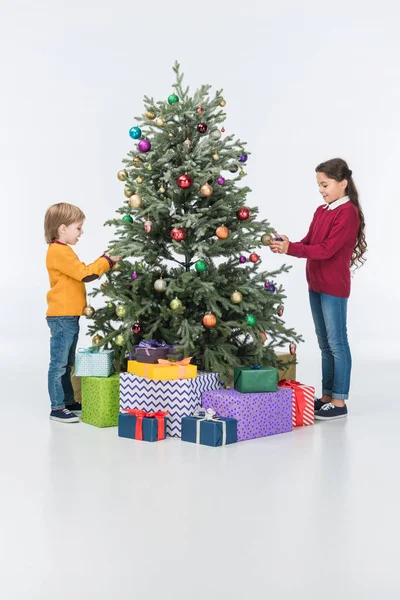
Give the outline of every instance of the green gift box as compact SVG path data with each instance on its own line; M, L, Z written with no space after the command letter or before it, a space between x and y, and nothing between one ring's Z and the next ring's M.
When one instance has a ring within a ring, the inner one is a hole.
M118 426L119 406L119 374L115 374L109 377L81 377L82 397L82 422L99 427L109 427Z
M278 371L275 367L236 367L234 370L234 389L239 392L244 393L269 392L276 392L278 388Z

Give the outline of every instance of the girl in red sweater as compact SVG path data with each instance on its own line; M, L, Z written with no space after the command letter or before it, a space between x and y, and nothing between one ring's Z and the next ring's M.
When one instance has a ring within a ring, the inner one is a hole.
M306 271L309 288L310 304L317 337L322 356L322 399L315 399L315 418L319 420L329 420L346 417L347 413L346 401L349 395L351 368L352 361L347 334L347 302L350 294L351 266L361 266L365 261L364 255L367 249L364 215L359 202L357 190L352 176L352 172L344 160L337 158L319 164L316 169L318 186L325 204L317 208L306 237L297 243L290 242L286 236L280 234L271 244L271 250L275 253L280 253L307 259Z

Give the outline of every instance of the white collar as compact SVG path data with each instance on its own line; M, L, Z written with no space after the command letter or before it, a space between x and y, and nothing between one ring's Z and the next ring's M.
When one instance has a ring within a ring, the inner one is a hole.
M350 201L349 197L347 196L344 197L339 199L335 201L330 204L326 204L325 207L328 210L334 210L340 206Z

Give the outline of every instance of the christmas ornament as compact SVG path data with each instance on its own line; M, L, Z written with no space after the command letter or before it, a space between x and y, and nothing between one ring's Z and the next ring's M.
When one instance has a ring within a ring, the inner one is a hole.
M241 303L243 298L242 294L238 291L234 291L231 295L231 297L230 298L232 303L237 304Z
M280 317L282 317L284 312L284 304L283 306L282 304L277 307L277 315Z
M149 111L145 111L144 115L147 119L152 120L154 120L156 116L153 112Z
M131 278L132 280L136 280L138 277L138 275L135 271L133 274L132 272Z
M141 323L137 321L132 325L132 327L131 329L134 334L137 335L143 332L143 327Z
M264 283L264 287L269 290L270 285L271 285L269 281L267 281Z
M162 185L159 189L159 193L163 193L161 194L165 193L166 190L165 189Z
M122 221L126 222L133 223L133 218L129 215L125 215L122 217Z
M215 326L217 321L216 316L212 313L208 313L203 317L202 321L205 326L210 328Z
M264 332L260 332L259 335L260 340L261 344L264 344L267 340L268 339L266 333Z
M173 137L173 133L171 132L168 133L169 137Z
M221 107L225 107L226 105L226 101L224 99L221 99L220 103L219 101L219 104Z
M159 117L157 119L156 117L155 124L159 127L165 126L164 125L165 123L163 119Z
M181 241L185 239L186 238L186 234L183 228L173 228L170 233L171 238L175 240L176 241Z
M242 170L240 170L240 174L239 172L240 176L244 176L245 174L246 173Z
M197 272L201 273L206 271L207 269L207 265L205 261L203 260L197 260L195 264L195 268Z
M166 288L167 285L165 280L161 278L159 279L157 279L154 284L154 289L158 292L164 292Z
M239 220L247 220L250 216L250 211L248 207L243 206L237 211L236 215Z
M124 346L125 342L124 336L122 334L118 334L115 338L115 344L119 346Z
M117 172L117 178L121 181L126 181L128 174L126 170L124 169Z
M204 110L202 106L201 105L197 107L196 111L198 115L199 115L203 114Z
M126 186L124 189L124 195L128 198L130 198L134 193L134 191L129 189Z
M87 318L91 318L93 317L95 313L95 309L91 306L89 305L84 308L83 313Z
M229 167L229 171L232 173L236 173L237 172L239 167L238 166L237 164L232 163Z
M253 263L254 263L258 262L259 258L260 258L258 254L256 253L252 253L249 258L249 260Z
M239 259L240 263L244 264L244 262L245 264L247 260L245 256L241 255Z
M152 226L152 222L150 220L146 220L144 223L144 228L146 233L149 234L151 232Z
M171 105L175 103L179 102L179 97L175 94L171 94L168 98L168 103Z
M120 263L116 263L112 268L113 271L120 271L121 269L121 265Z
M213 156L213 160L218 161L219 159L219 155L218 153L214 153Z
M98 334L96 334L92 339L92 343L97 346L98 345L104 340L104 337Z
M272 236L266 233L267 234L263 234L261 238L261 243L266 246L269 246L271 242L272 238Z
M221 137L221 131L217 129L215 130L213 130L210 135L213 140L218 141Z
M255 316L251 314L247 314L245 318L246 323L251 326L255 326L257 322L257 320Z
M289 346L289 351L291 355L295 355L297 350L297 347L295 343L291 343Z
M226 239L229 235L229 231L227 227L225 226L219 226L216 231L215 233L218 238L221 239Z
M136 181L136 183L140 185L140 183L141 185L144 181L143 177L139 176L138 176L135 181Z
M269 287L269 291L273 293L276 291L276 286L274 284L270 284Z
M126 307L122 304L121 304L116 307L116 315L120 318L124 318L126 314Z
M245 163L248 159L248 155L246 154L242 154L239 156L239 160L241 163Z
M211 196L213 192L213 188L207 183L200 188L200 192L205 196Z
M182 189L187 189L191 187L192 183L192 178L187 174L183 174L178 177L177 182L178 186Z
M223 133L225 132L225 128L223 126L221 129L222 134Z
M225 185L226 180L225 179L224 177L220 176L219 178L218 176L217 183L221 186Z
M152 165L150 163L147 167L148 172L149 171L152 171L153 169Z
M174 298L170 303L170 308L175 311L176 310L178 310L182 308L182 302L178 298Z
M114 308L114 306L112 302L109 302L107 305L107 306L109 309Z
M200 134L205 134L207 131L208 127L206 123L202 122L197 125L197 129Z
M146 153L150 151L151 149L151 145L150 141L146 139L142 139L138 144L138 150L143 153Z
M133 209L138 209L142 204L142 199L140 195L136 194L134 194L129 200L130 207Z
M136 169L137 168L141 167L143 164L143 162L140 156L136 156L132 159L133 165Z
M140 128L136 126L134 126L129 130L129 134L132 139L138 139L142 136L142 132Z
M189 138L187 138L183 143L183 144L185 147L187 151L189 151L191 147L192 144Z

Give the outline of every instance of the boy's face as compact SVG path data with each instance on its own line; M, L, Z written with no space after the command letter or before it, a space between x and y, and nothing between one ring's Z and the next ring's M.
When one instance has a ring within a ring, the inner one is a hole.
M78 223L73 223L67 226L62 224L59 229L59 240L65 243L70 245L74 245L78 242L80 237L83 233L83 222L76 222Z

